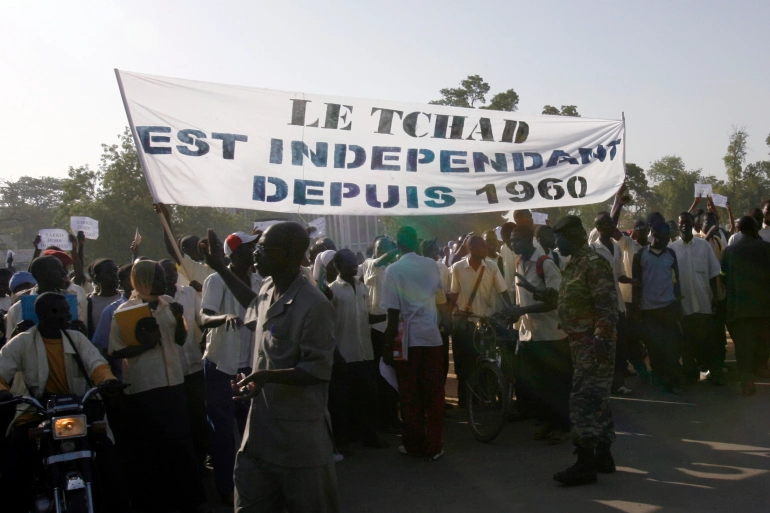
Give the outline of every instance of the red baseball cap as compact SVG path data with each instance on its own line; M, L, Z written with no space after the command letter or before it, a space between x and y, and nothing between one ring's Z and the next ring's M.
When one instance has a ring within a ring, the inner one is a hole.
M50 249L45 249L41 254L41 256L51 256L55 257L60 260L65 268L68 266L73 264L73 261L70 255L69 255L63 251Z
M260 235L250 235L244 232L240 231L229 235L225 240L224 247L225 256L230 257L235 250L242 244L251 242L256 240Z

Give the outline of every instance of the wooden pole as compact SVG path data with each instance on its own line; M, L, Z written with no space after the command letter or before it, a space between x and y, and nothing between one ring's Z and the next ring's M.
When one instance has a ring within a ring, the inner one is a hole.
M175 239L168 223L162 212L158 212L159 217L162 225L166 234L171 242L174 249L175 254L180 266L181 270L185 275L189 282L192 282L191 274L185 266L185 262L177 243Z

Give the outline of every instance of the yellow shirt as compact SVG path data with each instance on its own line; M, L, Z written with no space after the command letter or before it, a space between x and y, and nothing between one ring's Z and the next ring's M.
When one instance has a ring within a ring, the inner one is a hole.
M61 338L53 339L43 337L43 341L45 346L49 369L49 375L45 387L45 392L53 394L69 394L69 387L67 382L64 361L64 356L63 343Z

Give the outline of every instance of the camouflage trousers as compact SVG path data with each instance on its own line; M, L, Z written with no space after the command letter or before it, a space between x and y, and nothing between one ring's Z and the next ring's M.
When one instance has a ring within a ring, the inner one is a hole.
M609 401L613 377L616 346L614 341L608 345L606 357L600 361L596 359L593 346L595 338L591 335L577 337L570 335L570 349L574 372L569 404L570 418L572 425L572 439L575 446L586 448L594 448L599 444L611 444L615 438L614 424Z

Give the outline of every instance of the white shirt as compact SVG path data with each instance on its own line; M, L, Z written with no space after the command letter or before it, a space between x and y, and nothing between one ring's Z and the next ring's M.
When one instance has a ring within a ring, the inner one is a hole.
M770 243L770 228L767 224L758 233L761 238L766 241ZM743 236L743 232L737 232L731 236L728 242L728 246L734 244L741 240Z
M443 261L439 260L436 262L439 268L441 285L444 291L449 291L451 287L451 277L449 269Z
M559 329L559 322L557 309L549 312L524 314L519 325L519 338L522 342L535 341L551 341L564 339L567 335ZM544 281L537 275L537 262L544 254L542 249L535 249L529 260L519 258L516 271L532 284L539 286ZM561 282L561 273L553 260L549 258L543 261L542 268L545 287L559 290ZM519 306L530 306L539 302L535 301L532 293L521 287L517 287L518 301Z
M196 281L202 285L208 276L214 273L214 272L207 264L194 261L190 256L185 253L182 253L183 257L182 265L176 265L179 273L177 284L183 286L189 286L192 281Z
M679 272L683 314L688 315L697 313L712 314L712 292L709 280L716 277L720 274L720 265L709 243L703 239L694 237L688 244L680 239L668 246L676 253Z
M237 330L227 330L224 324L208 330L204 357L216 365L218 370L230 375L237 375L238 369L251 366L253 358L253 332L244 326ZM211 310L217 315L235 315L244 320L244 310L217 272L207 277L203 283L203 294L200 306L201 310ZM262 278L257 274L251 273L250 277L252 290L258 294L262 284Z
M374 265L375 259L366 259L362 265L364 283L368 288L369 294L367 302L370 313L374 315L381 315L387 313L386 309L381 307L381 293L383 285L383 280L386 266L376 267ZM371 325L371 328L383 333L387 326L387 322L382 322Z
M630 237L624 233L621 238L617 243L623 253L624 275L632 279L633 269L633 260L635 253L643 247ZM623 301L629 304L633 302L633 286L630 284L619 284L619 288Z
M200 317L201 303L201 296L191 287L177 285L174 301L180 304L184 307L184 316L187 326L187 336L184 346L177 346L177 348L185 377L186 376L203 370L202 356L199 343L201 339L201 331L199 327L201 323Z
M433 260L413 253L409 253L404 255L396 262L387 267L384 274L380 306L384 309L398 309L408 325L406 347L435 347L443 345L439 330L436 303L437 290L441 288L439 268Z
M12 304L10 296L7 296L0 298L0 310L5 310L3 311L8 312Z
M481 262L478 270L474 270L469 263L470 255L451 266L452 280L451 292L459 295L457 302L458 309L465 312L474 287L482 268L486 268L470 309L473 314L481 316L489 316L497 311L499 295L507 291L508 287L496 264L488 259Z
M516 257L511 249L505 243L501 247L499 252L503 259L503 263L504 271L503 275L512 301L515 301L515 295L516 293L514 285L516 265Z
M618 300L618 309L622 314L626 311L625 306L625 302L619 287L619 278L625 275L624 258L623 252L620 247L612 238L610 241L613 246L613 254L609 250L600 240L594 241L591 245L599 255L603 256L610 264L613 271L616 293Z
M329 287L333 294L332 303L335 309L335 340L340 353L346 362L358 362L366 360L373 360L374 356L368 319L369 315L367 304L368 290L365 285L354 279L355 289L347 282L338 277Z
M176 320L168 304L174 301L171 296L160 296L156 310L150 312L156 320L160 330L161 342L155 347L135 357L123 359L123 383L132 385L123 392L130 395L162 387L178 385L184 383L184 375L175 340ZM128 347L122 341L117 319L113 316L110 335L109 350L110 354ZM143 303L140 298L130 299L116 310L116 314L122 310Z

